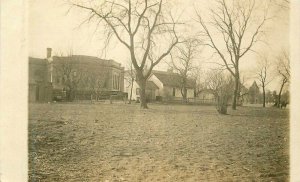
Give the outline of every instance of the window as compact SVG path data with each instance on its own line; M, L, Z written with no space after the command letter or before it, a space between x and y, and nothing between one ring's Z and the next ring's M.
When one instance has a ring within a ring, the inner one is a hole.
M115 81L114 76L113 74L112 81L112 86L114 90L115 85Z
M136 95L140 95L140 88L137 88L136 91Z
M173 96L175 96L176 90L177 89L173 88Z
M117 89L117 83L118 85L117 81L118 83L117 76L117 75L115 75L115 89Z
M115 75L113 75L112 80L112 86L114 90L115 88Z
M117 89L119 90L119 76L116 76L117 81L115 82L117 83L116 88Z
M119 90L120 88L120 76L114 74L113 77L113 81L112 79L113 83L113 89Z

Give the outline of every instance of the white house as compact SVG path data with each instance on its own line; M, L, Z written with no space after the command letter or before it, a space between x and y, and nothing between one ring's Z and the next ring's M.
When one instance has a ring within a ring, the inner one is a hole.
M180 99L182 98L181 89L182 85L181 82L181 78L179 74L167 71L157 71L153 70L152 73L148 79L146 88L146 92L147 98L149 101L154 100L169 100ZM187 82L186 86L187 92L187 98L194 98L195 83L192 79L188 79ZM125 73L125 82L124 87L125 85L124 91L128 93L128 98L130 98L131 88L131 83L130 78L128 79L129 74ZM133 84L132 91L132 99L134 100L138 100L140 96L139 93L139 87L138 85L135 81Z

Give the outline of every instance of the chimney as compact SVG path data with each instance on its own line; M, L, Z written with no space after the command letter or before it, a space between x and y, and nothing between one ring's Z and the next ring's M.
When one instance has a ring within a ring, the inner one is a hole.
M47 58L50 58L51 56L52 48L47 48Z

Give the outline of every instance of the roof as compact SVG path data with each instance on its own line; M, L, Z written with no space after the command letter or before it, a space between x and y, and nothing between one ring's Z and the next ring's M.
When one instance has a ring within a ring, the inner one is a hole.
M240 87L241 85L241 89L240 89L242 93L244 93L248 92L248 88L247 88L241 83Z
M159 89L159 87L152 81L147 81L146 85L146 89L155 90L155 89Z
M255 89L253 88L258 89L259 88L255 80L252 85L251 85L249 89L252 89L250 88Z
M57 57L59 56L53 56L53 61L66 61L71 60L75 63L80 64L100 64L104 65L117 67L121 67L121 64L113 60L99 59L101 58L91 56L81 55L74 55L70 56L63 56Z
M199 91L199 94L202 93L214 94L214 90L212 89L205 88L205 89Z
M153 70L153 75L154 75L162 82L164 86L177 87L181 87L181 81L182 79L180 75L176 73L169 72L163 71L157 71ZM193 79L189 79L188 77L186 87L189 88L193 88L195 87L195 83Z

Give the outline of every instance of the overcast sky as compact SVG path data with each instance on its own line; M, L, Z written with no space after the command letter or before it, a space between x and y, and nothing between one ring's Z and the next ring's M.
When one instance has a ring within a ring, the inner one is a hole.
M80 24L86 15L84 12L74 9L73 9L67 14L69 7L60 0L29 0L29 56L45 58L46 54L46 48L50 46L53 50L53 54L58 54L62 52L66 54L71 48L74 54L86 55L109 59L113 59L125 66L127 63L129 58L126 50L122 46L116 45L112 45L110 49L105 54L101 54L103 46L103 38L99 32L95 32L95 28L94 25L85 24L79 27ZM289 34L288 11L285 11L280 8L273 7L271 13L277 16L267 26L267 31L265 39L268 45L258 45L254 48L260 52L264 52L273 56L282 48L287 48L289 44ZM191 1L175 0L179 6L185 10L185 18L194 17L192 4L201 5L200 11L204 14L206 8L212 5L203 0ZM256 62L256 55L251 54L241 60L241 71L248 75L248 85L253 82L253 78L249 76L252 69ZM201 56L205 60L210 57L210 51L206 50L206 48ZM162 62L157 69L166 70L166 65ZM278 85L274 83L270 86L270 89L277 89Z

